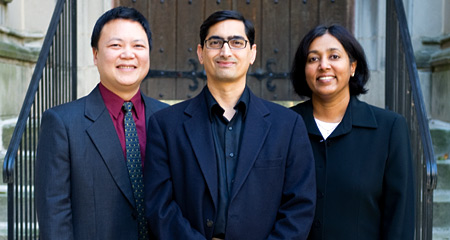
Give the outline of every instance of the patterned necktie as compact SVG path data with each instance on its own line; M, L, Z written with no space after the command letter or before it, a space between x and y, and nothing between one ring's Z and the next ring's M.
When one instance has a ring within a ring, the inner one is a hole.
M124 102L123 107L125 111L124 124L125 132L126 154L127 160L127 164L129 175L131 181L138 214L138 219L139 239L141 240L148 239L148 235L147 224L144 214L144 195L143 191L144 189L142 168L140 148L135 122L133 118L132 113L133 104L130 102Z

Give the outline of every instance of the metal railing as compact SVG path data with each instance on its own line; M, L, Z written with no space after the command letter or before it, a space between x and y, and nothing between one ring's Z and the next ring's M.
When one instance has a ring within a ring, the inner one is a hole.
M386 37L386 107L403 115L406 119L410 129L411 143L413 151L416 180L415 178L416 192L416 216L415 239L432 240L433 200L433 191L436 187L437 183L437 165L435 160L427 116L414 55L402 0L387 0Z
M35 153L37 145L41 115L46 109L76 99L77 62L76 21L76 0L58 0L56 4L50 24L24 100L4 161L3 172L3 181L8 184L8 231L8 239L38 239L39 234L34 199L34 175Z

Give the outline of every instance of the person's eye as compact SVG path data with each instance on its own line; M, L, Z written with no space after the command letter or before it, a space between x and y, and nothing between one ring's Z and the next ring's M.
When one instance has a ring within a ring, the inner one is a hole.
M234 47L242 48L245 45L245 41L240 39L234 39L230 40L231 45Z
M216 39L218 40L214 39L212 39L208 41L210 44L210 46L220 46L222 42L223 41Z
M136 44L135 47L138 48L145 48L145 45L141 44Z
M330 59L335 60L339 59L340 57L340 56L336 54L332 54L330 57Z
M314 57L309 57L307 60L307 62L316 62L320 59L318 57L312 56Z
M109 47L114 48L119 48L122 46L118 43L111 43L109 46Z

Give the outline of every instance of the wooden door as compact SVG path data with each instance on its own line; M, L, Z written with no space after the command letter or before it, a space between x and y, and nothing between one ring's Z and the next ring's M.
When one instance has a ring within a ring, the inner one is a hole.
M151 55L151 69L147 78L142 84L143 91L151 97L164 100L181 100L190 98L198 94L206 83L203 66L199 64L196 53L197 46L200 41L199 34L199 29L204 19L217 10L235 10L240 12L255 25L256 34L255 41L257 48L257 58L254 65L250 68L247 81L249 86L256 95L268 100L299 100L293 91L289 78L289 74L291 63L299 43L304 34L316 25L336 23L343 25L353 32L354 26L354 0L229 0L114 0L115 6L125 6L134 7L147 17L153 34L153 49Z

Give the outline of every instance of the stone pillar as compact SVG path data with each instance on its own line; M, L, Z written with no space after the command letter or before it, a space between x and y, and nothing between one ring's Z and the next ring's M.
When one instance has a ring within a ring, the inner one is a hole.
M450 122L450 34L441 38L439 42L440 42L441 50L434 53L431 57L432 76L431 81L432 92L431 97L431 114L434 119L438 119L446 122Z
M108 0L97 1L83 0L77 0L77 7L78 21L77 26L78 62L77 97L79 98L88 94L99 82L99 76L98 71L93 62L93 55L90 43L91 34L96 21L103 13L112 8L112 1Z

